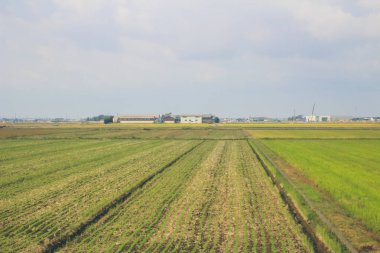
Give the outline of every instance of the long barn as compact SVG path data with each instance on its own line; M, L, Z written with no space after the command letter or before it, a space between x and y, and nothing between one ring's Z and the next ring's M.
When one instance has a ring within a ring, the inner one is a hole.
M114 117L114 123L153 123L160 118L160 115L156 114L137 114L133 115L122 115Z

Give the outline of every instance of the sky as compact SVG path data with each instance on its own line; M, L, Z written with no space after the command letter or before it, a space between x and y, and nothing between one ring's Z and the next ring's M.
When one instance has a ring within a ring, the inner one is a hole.
M144 113L211 113L224 117L238 117L259 116L286 117L295 114L309 115L315 102L315 115L380 116L380 1L376 0L216 0L200 1L162 0L158 1L136 0L0 0L0 117L64 117L77 118L101 114Z

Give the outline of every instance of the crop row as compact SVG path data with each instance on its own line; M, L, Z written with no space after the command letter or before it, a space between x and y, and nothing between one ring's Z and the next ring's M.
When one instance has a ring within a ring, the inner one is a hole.
M140 181L183 153L198 143L191 141L182 142L154 141L146 142L130 141L113 141L112 143L99 141L95 145L93 140L88 146L79 141L78 147L71 150L63 148L52 152L45 150L48 154L45 158L43 154L26 158L20 157L21 162L7 163L0 166L2 171L11 171L1 181L0 218L0 252L26 251L37 251L58 238L70 232L104 206L121 194L129 190ZM16 180L17 176L12 176L12 172L22 176L22 180ZM60 141L55 144L60 146Z
M116 207L100 220L91 226L75 239L67 244L61 251L68 252L175 252L181 251L188 252L306 252L310 251L307 241L285 206L276 190L253 154L246 141L207 141L177 162L133 194L124 202Z

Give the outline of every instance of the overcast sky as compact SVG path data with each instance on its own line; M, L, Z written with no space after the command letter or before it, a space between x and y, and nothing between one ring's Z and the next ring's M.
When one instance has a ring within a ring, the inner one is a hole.
M149 1L141 0L0 0L0 117L70 117L82 117L99 114L136 113L212 113L222 116L265 116L284 117L294 114L310 114L314 103L316 103L316 114L380 116L380 0L243 0L194 0L190 1L172 0Z

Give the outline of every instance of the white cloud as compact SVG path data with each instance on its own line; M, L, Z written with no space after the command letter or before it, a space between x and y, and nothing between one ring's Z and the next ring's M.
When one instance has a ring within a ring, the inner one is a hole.
M56 0L54 5L43 11L44 15L30 15L16 6L0 13L0 83L2 91L16 89L24 90L53 88L74 91L126 89L141 89L148 92L156 87L163 94L169 94L177 89L193 89L218 90L222 99L228 98L230 89L241 90L244 97L253 89L267 89L275 94L280 89L296 92L323 84L324 89L334 90L334 83L351 82L353 87L372 86L380 77L380 66L378 58L380 54L380 10L374 1L357 1L358 13L352 13L352 6L347 6L343 0L299 1L293 0L279 1L275 0L204 1L196 0L189 2L166 0L155 2L144 0L98 0L94 1ZM44 1L33 2L33 8L28 4L23 4L24 9L32 8L37 14L45 7Z
M376 0L358 0L359 7L360 6L361 6L368 9L368 10L373 11L379 11L380 9L380 1Z
M77 14L82 15L95 13L103 9L110 1L104 0L54 0L55 4L56 3L58 8L62 10L66 10L75 12Z
M328 41L359 37L375 37L380 38L380 11L363 16L355 16L345 10L338 5L334 5L323 2L307 0L303 1L283 1L282 4L287 10L291 12L294 17L299 23L299 25L304 27L312 36L319 39Z

